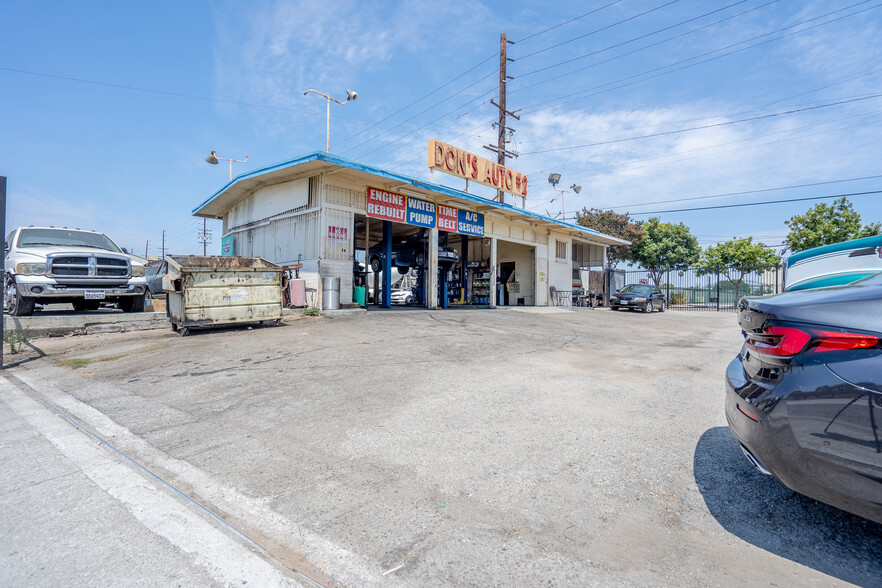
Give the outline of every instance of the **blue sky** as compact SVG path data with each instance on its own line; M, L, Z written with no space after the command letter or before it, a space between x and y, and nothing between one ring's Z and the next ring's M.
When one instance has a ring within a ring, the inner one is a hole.
M529 175L528 209L559 214L561 205L546 180L551 171L562 174L562 186L582 185L581 195L566 194L567 217L583 207L613 208L646 220L647 212L823 196L882 190L882 136L882 4L873 1L669 0L527 1L271 2L3 2L0 11L0 174L8 177L7 226L49 224L102 230L133 251L158 256L164 229L170 253L202 253L196 238L203 221L190 216L193 209L227 182L228 164L209 165L202 159L210 152L248 162L234 165L234 175L325 148L325 100L303 92L311 87L344 100L347 87L358 91L358 101L331 107L331 153L428 180L427 141L433 137L492 159L482 145L495 142L496 109L488 101L498 93L499 33L516 42L510 48L508 108L520 114L510 148L521 155L508 165ZM778 245L787 233L784 221L823 200L657 214L665 221L686 223L704 246L739 235ZM882 194L850 198L865 223L882 219ZM219 253L221 224L213 220L210 253ZM463 189L464 181L436 173L437 182ZM473 187L472 191L492 198L491 191Z

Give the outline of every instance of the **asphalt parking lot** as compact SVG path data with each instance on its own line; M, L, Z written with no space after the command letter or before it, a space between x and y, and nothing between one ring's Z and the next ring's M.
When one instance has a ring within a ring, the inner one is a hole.
M531 585L879 585L882 579L882 527L793 493L748 465L727 429L723 409L723 369L741 346L733 314L710 312L652 314L547 308L535 309L429 311L405 309L342 317L290 317L282 327L204 331L180 338L169 329L36 340L32 354L7 371L7 377L32 398L58 408L249 537L272 558L324 585ZM7 555L8 570L25 563ZM4 549L18 538L6 534Z

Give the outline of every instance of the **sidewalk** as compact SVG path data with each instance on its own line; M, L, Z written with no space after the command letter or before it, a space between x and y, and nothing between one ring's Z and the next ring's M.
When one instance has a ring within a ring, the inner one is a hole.
M295 586L302 585L198 511L121 457L41 403L28 396L7 379L0 376L0 490L0 507L4 531L0 538L0 583L8 586L79 585L100 586L149 585L215 586L219 585Z

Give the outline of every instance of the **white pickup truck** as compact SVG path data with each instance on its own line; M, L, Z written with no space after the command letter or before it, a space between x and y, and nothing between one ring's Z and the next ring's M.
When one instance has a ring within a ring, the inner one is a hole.
M6 237L5 245L6 257L5 265L4 302L7 313L13 316L28 316L34 312L35 306L56 303L71 303L75 311L97 310L101 303L115 303L125 312L142 312L147 288L144 265L138 262L102 233L75 229L48 227L22 227L14 230Z

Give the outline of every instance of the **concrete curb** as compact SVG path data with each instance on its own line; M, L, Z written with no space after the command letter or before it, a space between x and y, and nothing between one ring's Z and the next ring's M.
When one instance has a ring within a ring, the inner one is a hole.
M165 313L151 312L138 313L81 314L73 315L16 317L4 315L3 320L4 330L20 332L27 331L31 338L59 336L81 334L90 334L114 332L124 332L153 329L170 328L170 324Z

